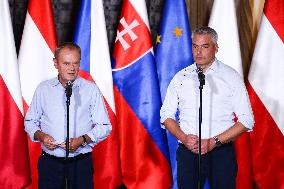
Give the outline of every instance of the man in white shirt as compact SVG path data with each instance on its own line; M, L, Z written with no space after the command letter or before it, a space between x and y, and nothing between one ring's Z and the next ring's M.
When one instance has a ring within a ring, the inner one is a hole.
M205 83L203 90L201 137L201 152L202 156L201 177L201 183L202 189L206 178L208 178L211 189L234 189L237 172L237 165L232 142L244 132L252 129L254 121L253 115L247 92L242 77L232 68L224 64L215 58L218 48L217 40L218 38L216 31L209 27L201 27L193 31L192 38L192 50L195 63L177 73L170 83L161 111L161 123L179 140L180 144L177 150L177 167L178 185L179 189L196 189L198 176L198 155L199 151L198 146L199 107L200 97L199 89L200 83L198 76L197 70L201 69L205 76ZM177 122L175 116L177 111L179 111L179 118ZM237 118L236 123L233 118Z
M32 141L41 143L42 153L39 158L38 163L38 189L59 189L63 188L82 189L93 189L93 172L92 147L105 139L110 133L112 129L102 95L98 87L93 83L78 76L79 72L81 57L81 49L76 43L63 43L56 48L54 55L54 65L58 72L58 76L40 83L36 90L31 104L25 118L25 129ZM67 97L66 97L68 81L72 83L71 87L73 91L70 96L69 117L69 155L66 150L67 122L67 108L66 110ZM68 188L65 184L68 183Z

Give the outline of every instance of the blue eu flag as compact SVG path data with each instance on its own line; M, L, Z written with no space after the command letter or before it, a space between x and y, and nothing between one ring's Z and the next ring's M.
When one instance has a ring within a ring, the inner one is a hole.
M192 48L191 35L187 12L186 5L184 0L165 0L164 5L163 13L159 32L156 39L156 47L155 56L159 81L161 97L163 102L165 97L168 85L176 73L189 65L193 64ZM176 150L178 146L178 142L174 136L167 131L168 144L170 152L170 157L173 180L173 188L177 188L177 177L176 154ZM204 186L204 189L209 189L209 184L207 179ZM177 117L178 120L178 114Z

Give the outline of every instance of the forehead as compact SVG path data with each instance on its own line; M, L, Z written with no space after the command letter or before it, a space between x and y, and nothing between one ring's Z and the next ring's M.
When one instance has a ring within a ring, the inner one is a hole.
M61 49L58 55L58 59L60 59L70 57L76 58L80 59L80 54L77 49L73 48L65 47Z
M192 43L195 44L204 44L213 43L213 40L211 35L209 34L194 34L192 39Z

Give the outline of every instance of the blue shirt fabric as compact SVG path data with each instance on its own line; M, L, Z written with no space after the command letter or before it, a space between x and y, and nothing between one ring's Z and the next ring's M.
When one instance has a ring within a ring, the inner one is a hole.
M91 139L93 141L84 147L80 146L74 153L70 153L68 157L73 157L81 153L87 153L92 151L92 147L107 137L110 133L112 129L108 115L102 96L97 86L93 83L79 77L77 77L72 86L72 95L70 99L69 116L69 138L75 138L87 134ZM67 114L65 89L59 81L57 77L43 82L38 86L34 94L32 102L25 117L25 129L32 141L37 142L34 138L35 131L39 130L53 137L56 143L61 143L65 141L66 137ZM48 150L42 143L41 145L42 149L49 154L59 157L65 157L65 149L59 147L53 150Z
M237 117L239 122L240 122L247 128L251 130L253 128L254 120L253 114L246 88L242 77L232 68L216 59L204 74L205 74L205 84L203 87L202 101L203 99L202 110L202 115L201 138L206 139L211 138L225 131L234 125L234 118ZM186 134L191 134L198 135L199 115L198 111L200 106L199 101L200 94L199 89L200 84L196 70L197 69L196 64L192 64L176 74L170 83L160 112L162 124L167 118L171 118L175 120L176 111L179 110L179 125L182 131Z

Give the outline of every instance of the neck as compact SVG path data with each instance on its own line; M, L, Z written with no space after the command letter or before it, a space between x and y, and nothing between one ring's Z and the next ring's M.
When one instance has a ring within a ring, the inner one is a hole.
M204 74L211 65L212 65L215 60L214 58L213 61L212 61L208 64L204 65L204 64L199 65L201 64L196 63L196 66L202 69Z
M65 81L58 75L58 79L61 84L64 88L66 88L66 84L68 81L69 80ZM76 79L72 80L70 80L73 84Z

